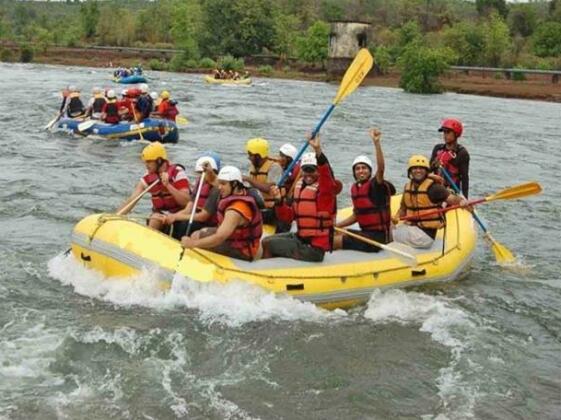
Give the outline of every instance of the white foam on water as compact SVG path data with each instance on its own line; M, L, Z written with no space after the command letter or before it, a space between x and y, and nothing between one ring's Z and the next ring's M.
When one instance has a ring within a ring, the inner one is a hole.
M382 291L378 290L374 292L369 301L364 316L377 323L388 323L395 322L405 325L420 324L419 331L428 333L434 341L451 349L451 359L448 366L440 369L436 383L442 403L442 412L422 417L437 419L473 418L475 405L477 401L481 396L478 383L465 379L460 364L469 364L471 369L479 369L470 360L466 352L471 345L470 340L475 333L477 326L462 309L453 306L453 301L441 296L433 296L415 292L408 292L401 290L394 290Z
M346 318L346 312L340 310L330 311L324 310L308 302L302 302L287 295L278 295L242 281L234 281L224 284L216 282L204 283L177 275L173 278L171 286L168 290L163 289L158 270L144 270L139 275L125 279L112 278L108 279L98 272L87 269L72 257L59 255L50 260L48 265L49 275L65 284L73 287L76 292L82 295L103 300L122 306L139 305L163 310L184 307L197 310L201 320L207 324L220 323L232 327L240 326L250 322L272 320L294 321L299 320L322 322Z

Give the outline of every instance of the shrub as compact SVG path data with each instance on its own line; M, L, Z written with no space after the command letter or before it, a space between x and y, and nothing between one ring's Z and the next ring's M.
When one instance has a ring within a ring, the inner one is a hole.
M156 59L151 59L148 64L148 67L152 70L160 71L164 71L168 69L168 65L169 64L164 61Z
M535 54L541 57L556 56L561 56L561 23L555 22L547 22L539 25L532 38L533 42L533 49Z
M450 63L456 58L454 52L447 48L441 48L435 49L427 47L419 42L411 42L403 51L398 63L402 71L400 85L406 92L426 94L431 93L439 93L442 89L437 78L446 71Z
M12 62L14 59L13 53L10 49L6 48L3 48L0 52L0 61L5 62Z
M24 63L28 63L33 61L34 51L32 47L26 44L25 44L21 46L20 53L20 61Z
M494 74L494 79L498 80L502 80L504 78L502 74L503 73L498 72Z
M390 54L389 49L383 46L380 46L375 49L373 54L374 56L376 68L379 74L387 74L391 65L392 60Z
M512 72L512 80L517 81L522 81L526 80L526 76L524 73L520 72ZM518 66L514 67L518 69L523 68L524 67Z
M305 35L297 39L297 55L300 60L310 64L320 63L323 65L328 55L328 44L330 28L328 24L322 21L317 21L308 28Z
M291 71L291 67L288 65L287 65L283 67L282 70L283 72L287 73Z
M243 58L236 58L231 55L227 55L222 57L221 57L218 62L218 67L219 67L225 70L241 71L245 67Z
M257 68L257 72L265 75L269 75L272 74L273 70L272 66L268 65L264 65Z
M193 69L198 68L199 64L197 60L193 59L190 59L185 62L185 67L189 69Z
M211 68L216 68L217 65L215 61L210 58L206 57L205 57L201 59L199 63L199 67L204 68L210 69Z

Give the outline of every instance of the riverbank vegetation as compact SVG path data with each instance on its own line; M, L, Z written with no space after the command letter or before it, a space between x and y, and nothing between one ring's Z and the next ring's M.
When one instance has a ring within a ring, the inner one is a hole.
M502 0L235 0L127 0L44 2L0 0L0 40L22 46L20 57L0 50L0 60L33 60L33 51L45 50L51 45L72 47L93 45L171 48L183 51L170 60L154 59L149 62L152 69L180 71L195 67L208 69L217 63L238 69L243 66L243 57L263 54L276 57L278 67L283 68L296 63L323 68L327 55L330 20L358 20L373 23L368 47L375 53L378 73L383 74L395 67L403 71L401 86L412 92L438 92L438 76L450 65L561 69L561 0L509 4Z

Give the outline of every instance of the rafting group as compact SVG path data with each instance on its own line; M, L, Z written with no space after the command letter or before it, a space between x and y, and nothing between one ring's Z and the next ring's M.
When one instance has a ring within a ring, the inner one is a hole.
M292 144L284 144L275 159L269 155L269 142L262 138L249 139L245 145L250 169L246 175L233 165L221 166L220 158L214 153L205 154L196 161L195 168L198 178L191 186L183 166L169 162L166 148L161 143L152 143L144 148L141 156L147 170L131 195L121 206L118 214L126 214L134 207L134 203L145 190L152 195L152 212L148 220L149 227L168 233L180 241L184 248L200 248L231 257L248 261L273 257L283 257L312 262L322 262L326 253L342 248L365 252L378 252L380 247L366 242L370 239L382 245L395 241L416 248L430 249L439 229L445 226L445 217L438 211L443 205L468 207L469 169L469 153L458 141L463 129L461 122L455 119L445 119L440 126L444 142L434 147L431 160L421 155L412 155L406 171L410 181L404 186L400 209L396 214L391 214L390 202L397 189L385 177L385 164L381 143L382 132L374 127L369 133L373 144L375 165L369 156L359 155L353 162L351 168L355 181L350 190L354 210L346 219L336 222L337 196L342 190L342 184L336 177L322 148L319 134L314 137L308 134L308 144L313 150L296 162L297 150ZM274 234L263 239L263 224L274 226ZM464 195L458 195L449 189L451 183L459 186ZM341 229L356 223L360 229L353 232ZM296 223L296 232L291 231L292 222ZM338 232L351 232L352 236ZM408 221L399 223L402 217Z
M139 76L143 74L143 70L141 66L137 66L135 67L127 68L123 68L121 67L117 69L113 72L113 76L116 78L124 78L129 77L134 75L138 75Z
M212 72L212 76L217 80L238 80L247 79L251 76L247 70L242 74L236 71L215 68Z
M155 92L148 93L148 84L140 84L139 87L130 88L122 90L119 99L114 89L104 90L95 86L92 90L92 95L86 105L82 102L80 89L74 86L69 86L62 91L62 101L58 115L81 120L88 119L100 121L110 124L116 124L122 121L131 121L140 122L148 118L158 118L175 121L178 114L177 102L171 98L170 91L164 90L159 94Z

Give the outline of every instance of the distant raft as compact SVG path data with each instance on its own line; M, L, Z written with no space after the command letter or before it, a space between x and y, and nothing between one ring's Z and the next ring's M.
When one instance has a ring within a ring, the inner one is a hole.
M75 225L72 235L71 251L75 258L87 267L98 271L108 278L117 278L121 280L135 276L147 268L156 268L162 289L170 287L174 274L178 273L195 281L203 283L212 282L225 283L241 281L256 285L271 292L289 295L297 299L311 302L326 308L345 308L366 302L373 291L380 288L405 287L454 280L466 272L475 251L477 235L471 215L468 211L458 209L446 213L447 226L439 230L434 245L429 249L413 250L418 262L416 267L408 266L387 251L368 253L346 250L326 254L324 262L318 263L298 261L283 258L275 258L249 262L238 260L201 249L191 249L184 251L179 241L126 217L107 214L94 214L86 217ZM391 209L398 211L401 196L393 196ZM353 210L347 209L340 213L339 220L349 214Z
M179 136L177 126L173 121L165 119L155 118L146 119L139 123L123 121L117 124L109 124L101 121L90 124L87 124L87 129L80 130L79 125L85 121L81 120L66 118L61 118L56 125L56 129L84 136L93 135L105 138L109 140L125 140L129 141L141 139L141 133L143 139L149 141L158 141L164 143L177 143Z
M206 83L213 84L234 85L250 85L252 82L251 78L237 79L236 80L232 79L217 79L210 75L206 75L205 78Z
M113 78L113 81L117 83L124 84L126 84L147 83L147 79L142 75L135 74L130 76L124 77L117 77Z

